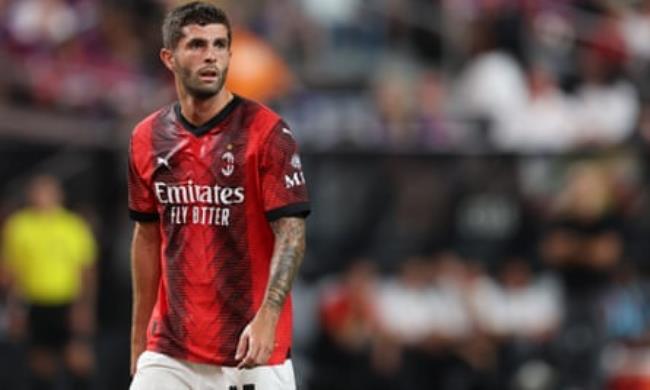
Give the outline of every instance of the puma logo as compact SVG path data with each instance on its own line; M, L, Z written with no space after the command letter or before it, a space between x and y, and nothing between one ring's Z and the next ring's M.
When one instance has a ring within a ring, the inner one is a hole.
M171 170L170 159L185 146L190 142L188 140L184 140L180 142L164 156L156 156L156 169L163 167L168 168L166 169Z
M157 163L158 167L164 166L165 167L168 169L171 169L168 159L163 157L157 157Z

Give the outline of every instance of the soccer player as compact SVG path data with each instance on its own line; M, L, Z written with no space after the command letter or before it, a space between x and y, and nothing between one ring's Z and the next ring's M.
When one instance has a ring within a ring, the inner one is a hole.
M227 390L296 389L290 357L291 331L291 310L290 289L305 251L305 218L310 211L304 176L292 132L278 115L262 105L233 94L224 87L230 59L231 30L228 18L222 10L204 2L193 2L170 10L163 23L163 46L160 56L164 64L174 75L178 101L152 114L137 125L132 135L129 154L129 210L135 224L132 247L132 265L134 288L131 353L132 389L222 389Z

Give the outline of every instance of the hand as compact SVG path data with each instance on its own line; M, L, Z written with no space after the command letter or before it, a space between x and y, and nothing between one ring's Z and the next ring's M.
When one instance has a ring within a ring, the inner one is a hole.
M93 307L82 302L77 302L71 308L69 320L72 331L77 334L88 335L93 335L95 332L95 320Z
M137 361L139 357L146 349L146 338L140 342L132 341L131 346L131 351L130 372L131 376L134 376L137 368Z
M68 366L74 374L83 377L87 377L91 375L94 369L95 363L95 356L93 352L92 344L89 340L77 339L72 341L66 346L65 353L65 358Z
M26 329L27 329L28 322L26 310L16 305L9 305L8 310L8 333L12 340L17 341L22 341L27 335Z
M252 368L256 366L263 365L267 363L275 347L275 334L279 313L275 310L262 307L251 322L247 325L240 337L237 348L235 359L240 362L237 367L240 369L247 368Z

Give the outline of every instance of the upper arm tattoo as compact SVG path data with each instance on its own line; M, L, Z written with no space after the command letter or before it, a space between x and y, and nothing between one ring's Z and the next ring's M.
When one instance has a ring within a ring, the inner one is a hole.
M271 223L271 227L276 237L274 252L271 261L270 277L266 293L265 302L273 308L281 310L290 291L295 276L303 259L305 251L305 222L304 218L292 217L285 217Z

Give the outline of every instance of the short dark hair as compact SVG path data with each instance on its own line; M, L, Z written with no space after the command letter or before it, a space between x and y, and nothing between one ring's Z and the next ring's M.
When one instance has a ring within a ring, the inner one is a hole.
M222 24L226 26L228 33L228 46L231 42L231 29L230 22L226 13L221 9L213 5L203 1L194 1L175 8L168 12L164 20L162 27L162 35L164 48L175 49L182 37L183 37L182 28L188 25L195 24L202 26L210 24Z

